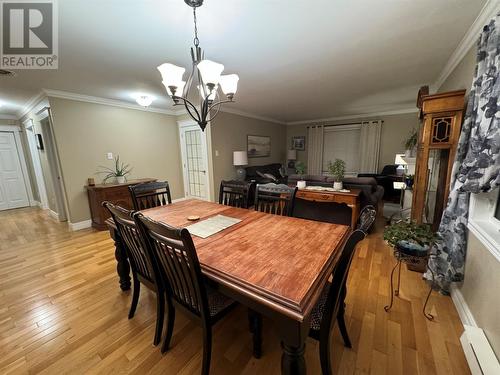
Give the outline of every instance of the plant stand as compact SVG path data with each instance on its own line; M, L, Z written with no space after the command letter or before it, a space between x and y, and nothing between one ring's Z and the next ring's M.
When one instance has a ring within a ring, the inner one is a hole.
M390 283L391 295L390 299L390 303L383 308L387 312L393 307L394 296L399 296L400 283L401 273L401 264L404 263L408 265L415 265L421 263L422 259L427 257L427 253L425 256L409 255L398 249L394 249L394 256L397 261L391 272ZM428 320L432 321L435 317L431 314L426 312L426 308L432 291L434 286L434 273L430 267L429 267L432 277L431 285L428 293L422 310L423 314ZM398 269L397 282L397 286L395 290L393 284L394 274L397 268Z

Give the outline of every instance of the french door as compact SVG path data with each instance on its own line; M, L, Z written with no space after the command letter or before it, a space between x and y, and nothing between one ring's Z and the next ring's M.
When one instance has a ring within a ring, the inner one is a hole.
M29 200L26 185L21 167L18 150L13 132L0 132L0 210L4 210L9 209L29 206Z
M205 200L209 200L208 158L206 138L206 134L202 132L198 125L186 125L180 124L179 133L180 131L180 137L183 172L185 197L190 198L197 198Z

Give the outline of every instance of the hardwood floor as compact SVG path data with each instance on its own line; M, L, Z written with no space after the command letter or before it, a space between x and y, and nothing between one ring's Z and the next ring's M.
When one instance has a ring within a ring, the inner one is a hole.
M127 320L131 294L120 291L115 270L114 248L107 232L99 232L89 229L71 233L65 224L55 222L39 209L28 208L0 212L0 374L33 373L57 374L66 373L199 374L201 363L201 330L179 312L176 317L172 349L162 357L159 347L152 346L155 321L155 295L143 287L135 318ZM377 230L359 245L352 266L348 286L346 320L353 348L344 348L338 331L334 331L332 354L335 374L366 373L383 374L470 374L459 340L463 329L451 298L433 293L429 304L436 321L428 322L421 312L427 288L419 274L403 269L400 296L389 314L382 309L388 301L390 271L394 261L389 247L385 245L381 237L383 223L377 223ZM273 332L271 322L264 320L263 358L257 360L252 357L252 347L245 309L240 307L215 326L213 337L211 374L279 374L281 350L277 336ZM309 374L320 374L317 342L307 339L306 358Z

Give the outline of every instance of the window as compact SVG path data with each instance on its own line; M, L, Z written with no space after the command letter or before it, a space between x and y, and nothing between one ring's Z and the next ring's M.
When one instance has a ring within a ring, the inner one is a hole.
M324 132L323 163L323 173L328 173L328 163L338 158L344 160L346 163L346 175L358 173L360 168L360 161L359 152L360 140L361 124L356 124L352 125L342 125L325 127Z
M468 228L490 251L500 262L500 189L497 189L491 192L485 193L471 194Z

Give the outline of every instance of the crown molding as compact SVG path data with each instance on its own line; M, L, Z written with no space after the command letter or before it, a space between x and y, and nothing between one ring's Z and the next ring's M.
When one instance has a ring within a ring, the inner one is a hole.
M258 115L255 114L242 111L229 108L230 109L226 108L220 110L223 112L238 115L249 118L251 118L263 121L270 122L283 125L287 125L287 123L276 119Z
M459 43L457 47L451 55L446 64L442 70L435 83L431 86L432 92L437 92L444 82L472 47L477 41L484 26L488 24L491 19L500 11L500 2L497 0L488 0L475 20Z
M19 120L20 120L24 117L29 113L45 99L46 99L46 94L42 91L41 91L30 99L28 101L21 111L19 111L17 115Z
M290 126L296 125L300 125L316 123L332 122L337 121L345 120L358 119L370 117L374 117L395 115L404 114L417 113L419 108L415 108L407 108L398 110L384 111L368 113L354 115L350 115L335 117L306 120L296 121L286 123Z
M20 119L18 117L14 115L0 114L0 120L16 120L16 121Z
M130 109L138 110L148 112L158 113L170 115L176 115L176 111L152 107L145 108L139 105L128 102L100 97L79 94L65 91L48 89L42 89L46 96L91 103L95 104L99 104L113 106Z

